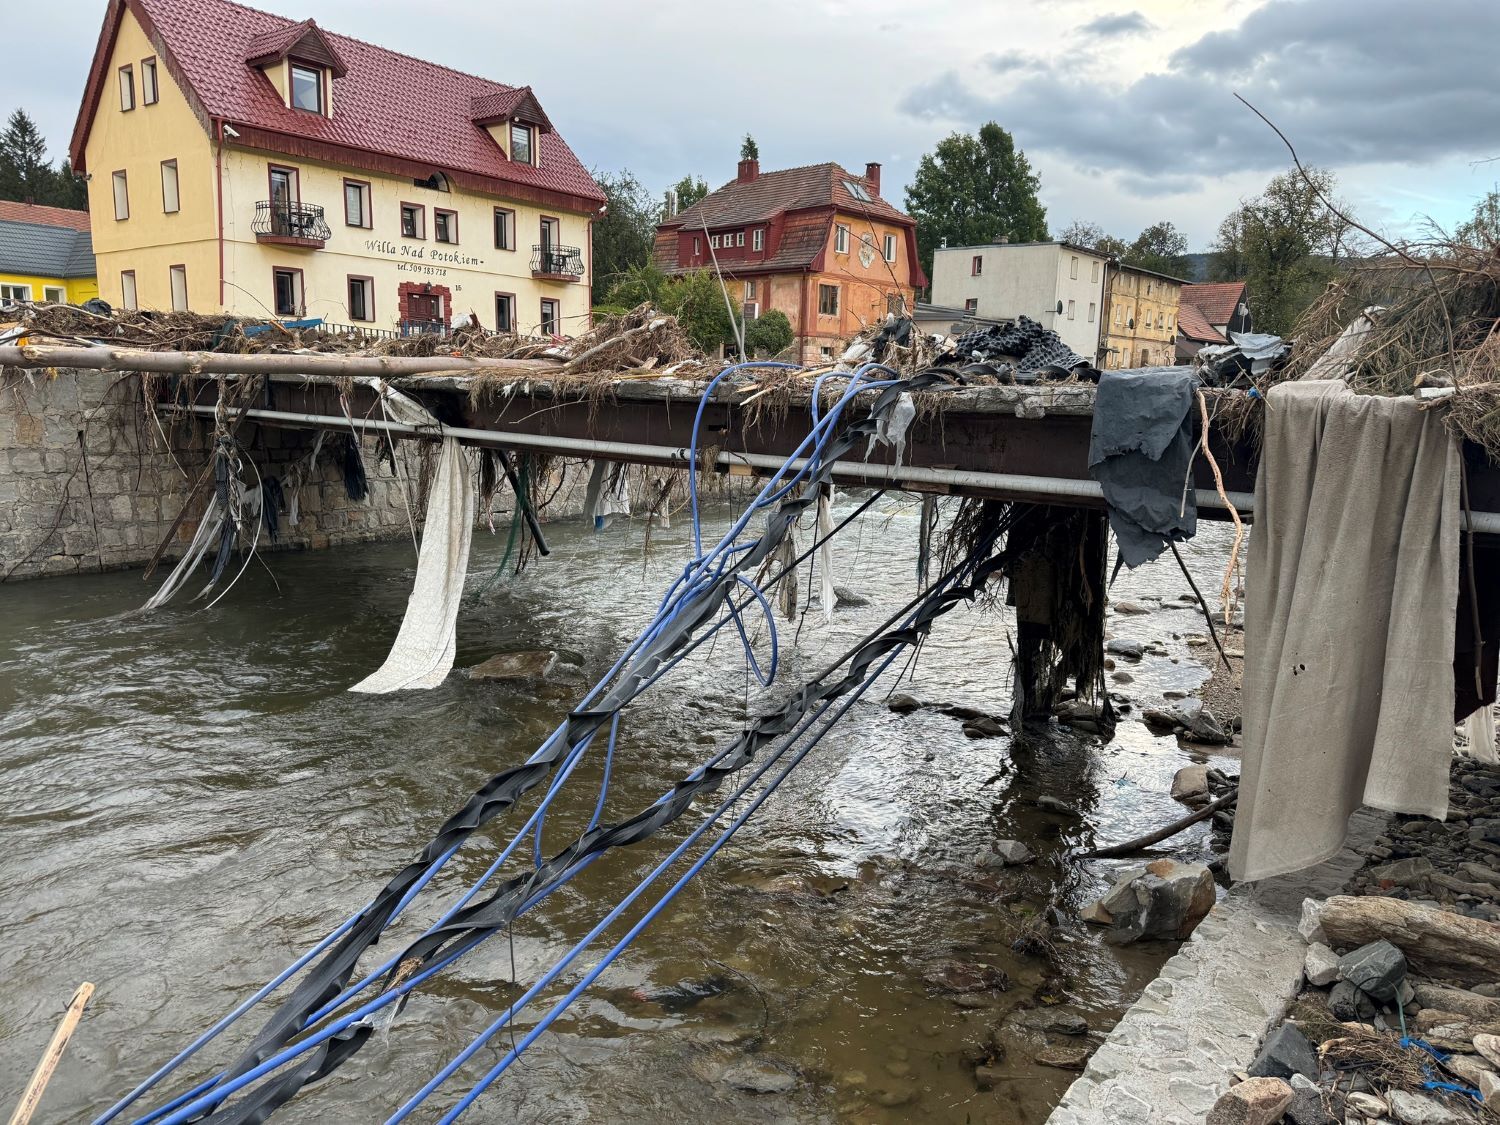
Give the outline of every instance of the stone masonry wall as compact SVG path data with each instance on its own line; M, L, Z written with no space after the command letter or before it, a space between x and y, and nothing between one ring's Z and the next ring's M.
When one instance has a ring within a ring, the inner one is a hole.
M99 372L47 372L0 370L0 580L125 568L146 564L168 532L206 461L212 429L206 420L176 424L164 436L143 406L139 376ZM300 520L293 529L283 515L280 541L273 544L263 532L259 547L265 550L309 548L409 534L405 487L417 492L420 453L414 443L397 442L405 485L379 457L375 438L360 443L370 491L361 503L349 500L343 481L341 447L330 434L312 471L298 490ZM315 433L264 428L246 422L236 435L262 473L282 478L312 451ZM200 496L163 557L176 559L191 538L207 496ZM420 497L412 496L414 518L421 524Z

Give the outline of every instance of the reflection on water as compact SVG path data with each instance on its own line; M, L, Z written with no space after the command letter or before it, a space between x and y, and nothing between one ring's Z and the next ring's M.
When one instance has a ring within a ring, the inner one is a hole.
M267 558L280 589L258 565L214 609L129 616L149 591L135 572L0 587L0 768L6 860L0 890L0 1099L16 1097L73 986L89 978L99 991L45 1098L45 1120L79 1121L108 1104L365 901L481 780L529 754L576 698L577 685L524 688L453 677L434 691L369 697L344 690L381 663L403 612L415 562L409 542ZM698 879L481 1102L476 1120L654 1122L687 1120L1040 1122L1073 1076L1012 1051L993 1090L976 1087L972 1052L1014 1007L1059 1001L1103 1032L1149 980L1170 947L1111 949L1070 919L1056 931L1051 960L1011 953L1010 940L1055 898L1067 911L1097 894L1116 865L1067 863L1069 849L1139 833L1180 812L1164 791L1184 752L1129 721L1109 747L1061 731L1012 756L1006 739L968 740L956 720L930 709L899 717L880 705L886 684L852 710ZM662 837L602 861L413 997L392 1031L285 1112L289 1120L380 1121L508 1005L513 972L534 979L697 822L693 811ZM507 649L556 648L593 678L636 632L687 555L688 529L654 530L647 556L641 526L551 528L554 555L466 603L458 625L460 668ZM622 734L606 819L639 810L730 735L763 700L727 639L700 651L633 710ZM782 683L798 684L913 593L917 506L888 498L850 528L835 556L839 582L872 595L872 604L784 631ZM928 700L1008 711L1006 618L964 607L941 620L904 688ZM1122 579L1116 597L1162 596L1168 609L1111 623L1122 635L1163 640L1180 663L1147 657L1130 688L1138 707L1205 676L1174 635L1203 631L1200 618L1170 601L1183 586L1169 562ZM393 952L479 874L520 821L509 817L463 851L378 952ZM549 850L585 825L598 791L600 763L585 759L546 825ZM995 967L1010 978L1007 992L956 996L933 987L933 973L950 965ZM980 870L975 859L999 837L1024 839L1041 858L1026 869ZM428 1105L446 1109L510 1047L505 1032ZM480 589L505 544L482 533L476 538L469 591ZM1205 535L1186 553L1214 589L1219 536ZM1043 792L1064 796L1086 820L1041 813L1030 802ZM185 1066L183 1079L205 1076L241 1039ZM1201 854L1208 838L1202 828L1176 842L1180 854ZM547 1009L537 1006L517 1020L520 1035Z

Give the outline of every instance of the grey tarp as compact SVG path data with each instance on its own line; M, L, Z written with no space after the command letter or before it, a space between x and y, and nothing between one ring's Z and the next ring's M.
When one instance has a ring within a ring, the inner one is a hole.
M1094 409L1088 467L1103 489L1111 527L1118 541L1123 562L1133 568L1160 556L1169 539L1183 542L1196 532L1196 504L1192 489L1185 487L1194 449L1191 416L1197 379L1187 367L1153 367L1101 373Z
M1264 878L1315 865L1341 848L1349 815L1360 805L1442 818L1446 814L1452 745L1454 617L1458 590L1459 449L1436 413L1420 411L1413 399L1354 394L1342 381L1285 382L1268 393L1247 577L1242 773L1229 868L1236 879Z

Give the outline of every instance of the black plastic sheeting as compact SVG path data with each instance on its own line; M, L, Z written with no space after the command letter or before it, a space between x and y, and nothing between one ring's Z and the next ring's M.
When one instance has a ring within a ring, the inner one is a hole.
M1188 476L1194 450L1192 415L1199 379L1187 367L1152 367L1125 371L1106 371L1100 378L1093 416L1089 457L1090 473L1101 484L1123 563L1131 569L1159 557L1169 541L1184 542L1196 533L1196 499Z
M228 1072L228 1079L245 1073L278 1052L300 1034L310 1016L345 989L361 956L377 942L404 895L438 858L515 805L519 798L545 780L570 751L610 722L615 714L634 700L661 667L688 644L694 633L719 615L742 573L755 573L788 536L792 523L815 504L821 485L830 480L834 462L867 442L903 394L952 385L942 373L924 372L883 389L866 417L847 426L828 443L818 469L805 477L801 496L783 500L769 517L763 535L641 649L592 709L568 714L564 736L547 755L491 777L442 827L418 856L390 880L343 938L313 965ZM727 774L743 767L763 744L792 729L797 718L822 701L849 690L880 656L919 639L937 616L974 595L1004 563L998 555L985 562L968 585L929 597L912 626L870 640L853 655L848 673L833 684L807 684L780 710L752 725L721 760L699 778L681 781L670 799L622 823L593 830L530 873L505 882L487 898L472 903L440 929L412 944L399 961L428 961L467 936L507 926L523 902L566 877L565 873L603 850L641 842L680 815L698 792L718 784ZM261 1123L307 1084L326 1076L359 1048L372 1030L362 1022L327 1040L294 1067L256 1088L235 1104L209 1113L208 1120L221 1123ZM975 554L980 557L993 548L998 522Z
M954 340L949 351L940 356L936 362L946 367L953 367L971 378L989 375L996 382L1035 382L1041 379L1066 379L1079 369L1085 369L1092 378L1093 370L1089 360L1072 351L1055 332L1028 317L1022 315L1010 326L989 326L962 334Z

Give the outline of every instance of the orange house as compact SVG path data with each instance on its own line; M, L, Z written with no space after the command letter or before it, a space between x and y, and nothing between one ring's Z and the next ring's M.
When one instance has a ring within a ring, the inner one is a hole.
M758 159L741 159L735 180L657 226L653 263L668 275L718 267L749 320L772 309L785 313L792 325L798 357L805 364L837 357L844 341L868 325L879 323L890 313L910 315L914 308L914 290L927 284L916 254L915 222L880 197L880 164L871 162L860 177L831 162L761 174Z

